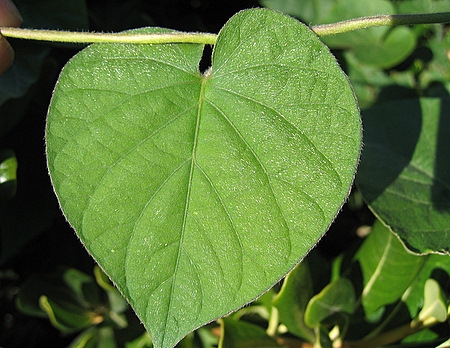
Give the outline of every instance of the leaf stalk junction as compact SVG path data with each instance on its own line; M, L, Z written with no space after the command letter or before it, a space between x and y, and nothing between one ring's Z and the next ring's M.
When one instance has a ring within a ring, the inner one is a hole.
M5 37L44 41L59 42L82 43L128 43L151 44L184 43L193 43L214 45L217 38L217 34L205 33L165 33L159 34L137 33L108 33L78 32L51 30L28 29L18 28L0 27L0 35ZM414 24L427 24L450 23L450 12L443 12L441 13L403 15L388 15L365 17L343 21L335 23L312 26L311 29L319 36L324 36L338 34L356 30L379 26L413 25Z

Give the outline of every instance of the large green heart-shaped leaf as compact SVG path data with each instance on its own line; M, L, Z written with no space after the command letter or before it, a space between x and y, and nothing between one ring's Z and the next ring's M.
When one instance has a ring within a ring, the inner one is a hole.
M84 244L128 300L151 334L156 347L172 347L190 331L233 310L256 298L281 278L300 261L327 229L349 192L360 150L360 117L351 87L327 47L305 26L292 18L271 10L256 9L239 12L221 29L212 58L212 68L202 75L198 72L203 46L194 44L140 45L103 44L91 46L73 58L64 69L54 93L48 117L47 134L47 151L50 174L63 211ZM160 29L145 29L150 32L164 31Z

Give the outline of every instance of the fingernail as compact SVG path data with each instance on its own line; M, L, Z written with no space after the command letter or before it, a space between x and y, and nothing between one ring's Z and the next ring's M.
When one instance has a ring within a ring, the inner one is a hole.
M2 26L15 27L21 26L20 25L23 21L23 19L20 13L17 8L11 0L1 0L0 3L0 25Z

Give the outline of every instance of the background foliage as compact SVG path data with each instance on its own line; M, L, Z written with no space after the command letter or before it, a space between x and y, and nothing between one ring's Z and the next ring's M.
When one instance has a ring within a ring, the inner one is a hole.
M434 315L443 319L441 324L407 337L403 343L431 342L430 347L448 338L448 318L440 314L449 292L450 258L441 255L415 256L409 255L394 235L376 220L372 212L396 231L414 251L449 250L449 176L448 112L450 84L448 56L450 48L450 35L447 27L440 25L423 25L410 28L377 28L325 39L350 79L361 107L365 129L365 148L357 178L357 186L335 222L317 247L283 284L275 287L251 306L189 335L179 346L211 347L217 344L218 324L225 329L219 344L224 347L235 347L244 343L259 346L296 346L299 338L310 342L319 338L326 347L328 335L315 335L313 327L324 333L336 326L346 333L346 341L374 337L419 317L424 303L429 306L424 293L441 300ZM0 345L5 347L62 346L115 346L140 347L151 344L134 315L91 260L60 213L47 175L43 139L45 117L52 90L61 68L81 46L11 41L17 55L15 64L0 80L0 178L0 226L1 230L0 259ZM16 0L16 4L24 17L24 27L103 31L115 31L152 25L181 30L217 32L230 16L241 9L257 6L258 2L200 1L85 1ZM319 24L371 14L429 12L448 9L450 5L447 0L371 1L370 8L357 1L266 1L260 3L293 15L309 24ZM320 303L331 303L338 308L337 313L322 312ZM373 226L370 238L360 238ZM418 233L418 237L409 238L411 229ZM388 187L387 194L380 192L380 180L382 189Z

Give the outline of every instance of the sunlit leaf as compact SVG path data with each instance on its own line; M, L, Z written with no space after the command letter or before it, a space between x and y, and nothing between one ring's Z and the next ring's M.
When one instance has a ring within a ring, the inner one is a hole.
M155 347L171 347L192 330L253 300L279 280L296 265L327 229L348 194L360 149L360 120L355 100L347 79L326 47L308 28L292 18L273 11L256 9L238 13L221 30L214 49L211 69L201 75L198 70L203 45L93 45L72 59L64 69L53 96L47 123L47 151L50 174L63 211L85 245L129 301L151 334ZM157 33L163 29L145 29Z

